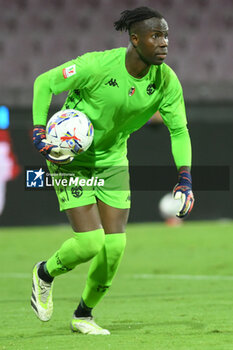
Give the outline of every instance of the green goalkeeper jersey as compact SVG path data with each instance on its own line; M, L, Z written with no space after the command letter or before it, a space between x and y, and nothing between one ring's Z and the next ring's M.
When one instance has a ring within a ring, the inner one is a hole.
M84 153L78 156L68 167L72 168L80 164L99 166L119 164L127 164L127 140L129 135L144 125L157 110L159 110L165 123L171 132L186 128L186 117L182 89L177 77L171 68L164 63L158 66L152 65L148 73L142 78L138 79L129 74L125 65L126 48L120 48L99 52L87 53L47 72L40 76L48 82L51 93L58 94L64 91L69 91L63 109L76 109L85 113L93 123L94 129L94 140L90 148ZM34 124L45 124L47 116L43 104L39 104L39 99L35 99L33 107ZM50 98L47 97L46 106L50 104Z

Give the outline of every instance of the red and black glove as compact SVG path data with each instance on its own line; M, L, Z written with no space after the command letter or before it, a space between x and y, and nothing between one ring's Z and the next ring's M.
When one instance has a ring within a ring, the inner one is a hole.
M73 159L73 157L61 155L59 152L60 151L60 147L51 144L47 141L46 137L46 133L45 126L39 125L35 125L33 131L33 141L34 145L39 152L49 161L53 163L59 164L63 164L70 163Z

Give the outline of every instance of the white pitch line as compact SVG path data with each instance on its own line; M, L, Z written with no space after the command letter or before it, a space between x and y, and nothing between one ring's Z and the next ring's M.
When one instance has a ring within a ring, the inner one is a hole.
M186 280L228 280L232 281L233 280L233 276L213 275L177 275L161 274L155 275L157 274L134 274L133 277L135 279L163 279Z
M226 280L233 281L233 276L215 275L180 275L158 274L136 274L130 275L128 274L124 274L123 277L130 278L148 280L151 279L183 280ZM31 273L9 272L8 273L0 272L0 278L25 279L29 279L32 277ZM69 278L82 278L87 275L83 274L72 274L74 275L69 275Z

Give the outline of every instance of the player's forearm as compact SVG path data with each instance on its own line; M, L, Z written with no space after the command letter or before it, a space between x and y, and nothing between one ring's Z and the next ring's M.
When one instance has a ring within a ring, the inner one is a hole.
M175 130L170 130L171 141L172 151L173 156L176 166L179 171L183 170L184 171L190 171L192 158L191 143L189 133L187 127L183 127Z
M37 77L34 84L33 108L33 124L36 125L46 125L47 117L52 97L52 93L49 82L49 72L47 72Z

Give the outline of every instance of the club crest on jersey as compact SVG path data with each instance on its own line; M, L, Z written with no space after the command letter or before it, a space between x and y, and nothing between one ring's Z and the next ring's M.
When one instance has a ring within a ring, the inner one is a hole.
M63 76L65 79L70 77L74 75L75 73L76 75L76 67L77 66L74 65L70 66L66 68L65 68L62 70L63 74Z
M131 87L129 91L129 96L133 96L133 95L135 92L135 87Z
M147 88L147 93L148 95L152 95L155 91L156 87L154 82L153 84L149 84Z

